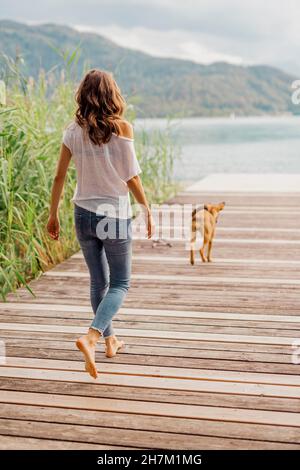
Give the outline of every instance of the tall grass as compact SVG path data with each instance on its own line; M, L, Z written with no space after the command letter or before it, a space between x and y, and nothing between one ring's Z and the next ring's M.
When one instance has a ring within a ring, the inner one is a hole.
M51 240L45 229L48 218L51 188L60 148L63 128L71 121L74 111L74 92L76 85L72 79L68 69L58 77L51 73L45 74L42 70L37 80L20 75L15 62L7 59L2 71L2 77L7 83L7 104L0 106L0 294L5 300L6 294L23 284L34 294L28 285L28 281L53 265L68 257L79 248L75 236L73 218L73 205L70 201L74 191L76 180L75 170L72 163L68 172L63 196L60 205L60 216L61 232L59 241ZM136 136L136 150L143 170L142 179L151 202L160 202L175 190L171 180L172 166L176 151L172 144L168 130L163 133L159 132L149 135L144 130ZM129 119L134 120L134 109L129 107Z

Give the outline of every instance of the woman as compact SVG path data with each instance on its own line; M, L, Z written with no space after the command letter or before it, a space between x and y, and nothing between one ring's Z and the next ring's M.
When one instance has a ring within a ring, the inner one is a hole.
M87 334L80 337L75 344L84 355L86 371L93 377L97 378L97 368L95 362L95 352L96 344L102 335L105 340L107 357L113 357L124 343L118 340L113 331L112 319L121 306L129 287L131 271L131 213L129 190L142 207L146 218L147 233L148 239L153 235L154 225L149 206L139 176L141 170L135 155L132 126L123 119L125 102L116 83L111 74L98 70L92 70L86 74L79 87L76 96L78 106L74 120L64 132L60 156L52 189L50 213L47 229L51 237L57 241L59 234L58 208L67 170L72 156L76 167L77 181L76 189L73 197L76 234L89 270L90 278L90 294L92 307L95 315Z

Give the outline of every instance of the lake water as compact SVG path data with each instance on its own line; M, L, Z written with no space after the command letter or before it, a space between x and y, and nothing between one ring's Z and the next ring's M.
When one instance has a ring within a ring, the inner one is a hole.
M192 118L173 121L171 126L173 139L181 148L181 158L175 163L174 178L181 180L198 180L211 173L300 173L300 117L258 117L256 118ZM137 129L141 126L150 131L154 129L165 129L167 120L159 119L137 120Z

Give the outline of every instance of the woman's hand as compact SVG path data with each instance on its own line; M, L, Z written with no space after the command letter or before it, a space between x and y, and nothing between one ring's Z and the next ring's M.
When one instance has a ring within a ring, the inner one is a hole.
M50 215L48 221L47 226L47 230L49 234L52 239L57 240L59 239L59 235L60 227L59 220L57 215L53 216L54 215Z
M142 211L147 230L147 237L150 238L154 235L155 227L154 221L145 194L139 175L134 176L134 177L127 181L127 185L129 189L138 203L140 204Z
M49 213L50 213L47 225L47 230L51 238L58 241L59 236L60 226L58 216L58 210L60 198L62 193L67 170L68 168L71 157L72 156L70 150L62 143L59 161L57 167L56 174L53 182L51 194L51 201Z
M148 239L149 239L154 235L155 231L155 224L154 220L150 211L148 211L147 214L146 218L147 234Z

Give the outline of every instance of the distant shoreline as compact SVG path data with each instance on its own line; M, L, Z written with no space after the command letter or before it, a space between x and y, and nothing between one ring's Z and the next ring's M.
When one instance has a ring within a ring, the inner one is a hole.
M137 123L145 121L157 121L155 122L161 121L165 122L166 121L174 122L199 120L204 121L211 121L213 120L223 122L245 121L250 122L251 120L255 121L259 120L263 121L288 120L300 120L300 114L289 114L271 115L265 114L267 115L260 115L238 116L233 117L229 116L211 116L175 117L146 117L137 117L135 121Z

